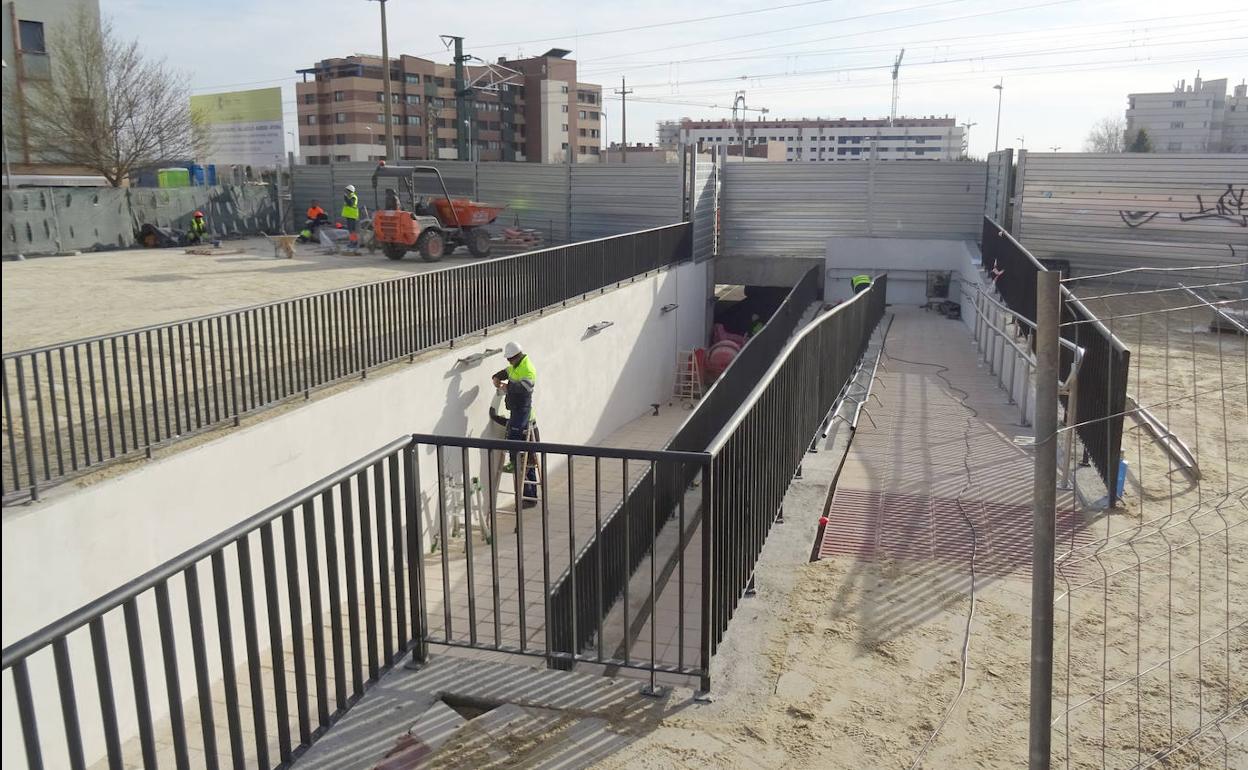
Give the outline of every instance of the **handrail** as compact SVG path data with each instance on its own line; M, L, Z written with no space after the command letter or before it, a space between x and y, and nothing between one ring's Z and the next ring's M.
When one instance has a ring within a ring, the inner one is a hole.
M807 336L815 331L819 326L830 318L859 302L866 302L872 292L866 291L856 295L817 317L794 335L790 339L755 385L749 395L707 447L707 452L712 455L718 454L733 433L765 390L765 386L775 375L795 347ZM873 278L872 288L876 287L880 274Z
M208 539L63 617L4 648L0 656L0 668L6 669L63 636L88 624L91 620L119 607L136 595L152 588L268 522L272 521L304 501L337 485L379 460L411 445L411 436L404 436L394 440L337 471L319 480Z
M476 448L536 453L571 454L593 457L607 457L633 460L674 461L703 464L710 461L709 453L666 449L656 450L627 448L593 445L577 445L547 442L468 437L453 437L430 434L413 434L410 439L419 444L433 444L463 448Z

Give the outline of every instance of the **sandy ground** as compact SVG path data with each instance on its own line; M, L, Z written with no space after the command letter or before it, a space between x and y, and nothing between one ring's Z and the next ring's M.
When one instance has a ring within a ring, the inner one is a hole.
M329 255L317 244L298 244L294 260L274 258L272 246L262 237L223 242L219 256L188 255L184 249L136 249L4 262L1 268L3 308L3 350L7 352L183 319L321 291L475 262L463 250L436 263L425 263L414 253L396 262L379 253Z

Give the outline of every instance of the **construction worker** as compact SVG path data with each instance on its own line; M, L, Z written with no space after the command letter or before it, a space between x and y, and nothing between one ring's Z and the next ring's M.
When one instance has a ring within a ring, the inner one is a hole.
M763 330L765 323L756 312L751 318L751 324L749 336L754 337Z
M343 203L341 210L341 216L344 221L349 234L348 240L351 249L357 249L359 244L357 230L359 215L359 199L354 185L347 185L344 190Z
M532 426L534 439L539 440L533 406L533 396L536 384L536 370L532 362L516 342L508 342L503 349L509 365L492 376L495 388L505 393L505 404L509 413L505 423L508 440L526 441ZM526 509L536 504L537 490L536 469L526 459L524 472L523 505ZM516 462L516 453L511 451L509 465L503 469L515 472ZM491 408L491 418L499 423L500 417Z
M193 244L199 244L207 234L206 224L203 211L195 210L187 235L187 242Z
M861 275L856 275L851 278L851 284L854 294L858 294L870 288L872 284L872 280L869 275L859 274Z
M316 239L317 228L329 223L329 216L325 209L322 208L317 200L312 200L310 205L306 213L306 221L304 227L299 234L302 241L310 241Z

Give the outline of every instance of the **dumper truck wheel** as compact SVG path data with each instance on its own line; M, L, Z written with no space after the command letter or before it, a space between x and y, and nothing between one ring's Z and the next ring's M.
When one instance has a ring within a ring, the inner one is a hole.
M392 260L400 260L404 258L407 251L406 247L400 244L392 243L384 243L383 248L385 255Z
M443 234L432 228L422 233L417 241L416 246L423 260L429 262L439 261L445 253L446 241Z
M489 256L491 251L491 245L488 232L483 228L475 227L468 230L465 237L469 251L475 257L481 258Z

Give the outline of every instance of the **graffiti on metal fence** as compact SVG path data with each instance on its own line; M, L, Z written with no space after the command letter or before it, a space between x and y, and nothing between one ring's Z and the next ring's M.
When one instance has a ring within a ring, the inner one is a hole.
M1127 227L1134 229L1162 217L1174 216L1182 223L1204 220L1213 220L1224 221L1239 227L1248 228L1248 208L1245 204L1245 186L1241 185L1237 191L1233 184L1227 184L1225 191L1220 194L1214 202L1207 204L1201 194L1196 195L1197 210L1190 212L1180 212L1174 215L1156 211L1141 211L1119 210L1119 216Z

